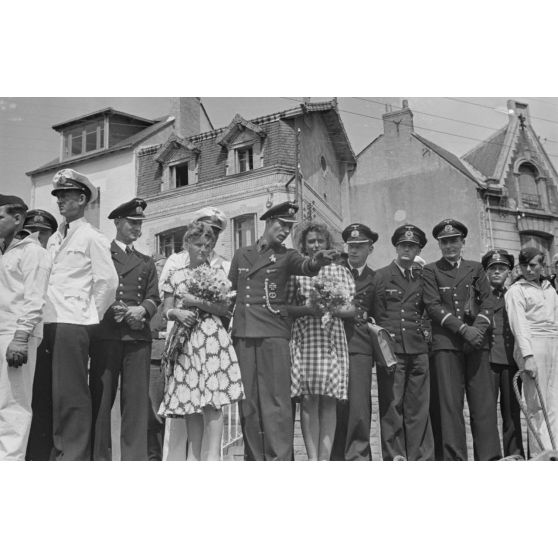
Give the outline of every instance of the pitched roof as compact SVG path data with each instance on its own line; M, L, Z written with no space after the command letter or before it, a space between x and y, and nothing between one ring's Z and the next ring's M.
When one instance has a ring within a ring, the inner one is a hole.
M32 176L36 174L54 169L62 165L66 165L70 166L78 162L104 156L122 150L133 148L154 134L162 130L173 123L173 118L167 116L158 121L137 133L119 142L110 148L89 153L84 154L83 156L66 159L61 161L59 157L31 171L26 172L26 176Z
M504 149L508 126L505 126L493 134L486 140L482 142L477 146L465 154L462 159L466 161L481 172L488 178L492 178L498 165L498 162Z
M466 164L458 157L450 152L427 139L414 132L413 131L412 135L430 149L471 180L477 184L482 186L483 185L481 177L474 176L472 169L467 168Z
M53 125L52 128L56 131L75 123L94 118L102 115L119 116L127 118L147 124L152 124L156 122L153 120L144 118L120 111L116 110L111 107L106 107L106 108L98 110L88 114L79 116L63 122Z

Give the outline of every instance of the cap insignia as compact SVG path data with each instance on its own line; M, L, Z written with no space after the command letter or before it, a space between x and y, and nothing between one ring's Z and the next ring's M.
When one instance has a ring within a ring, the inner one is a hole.
M354 238L358 237L359 235L359 234L358 230L354 229L355 230L351 231L351 237Z
M405 238L410 239L414 238L413 237L413 233L412 230L406 230L405 234Z
M446 224L444 228L444 231L447 232L452 232L453 228L451 224Z
M138 205L136 208L136 214L140 215L141 213L142 215L142 210L141 206Z
M295 214L294 208L290 207L288 210L288 214L292 216L293 215Z

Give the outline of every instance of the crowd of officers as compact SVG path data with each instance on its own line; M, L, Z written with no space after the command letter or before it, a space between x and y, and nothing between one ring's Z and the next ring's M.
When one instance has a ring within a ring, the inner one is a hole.
M352 223L342 233L348 256L344 262L356 281L355 316L345 321L349 357L348 401L339 401L331 460L370 460L371 386L374 356L369 323L375 321L392 335L397 365L389 369L376 366L383 460L468 460L463 399L468 402L475 460L496 460L506 456L526 457L550 448L550 439L535 388L538 382L550 416L550 430L558 433L558 301L553 277L544 277L545 255L536 248L522 248L516 268L514 256L499 248L488 251L479 263L462 258L468 227L453 219L444 219L431 232L439 246L442 258L427 265L418 255L428 240L423 230L409 223L396 228L391 239L396 256L390 264L374 272L366 263L379 236L363 223ZM110 242L84 218L85 207L96 199L97 191L86 176L69 168L55 174L52 191L63 219L60 225L46 210L29 210L20 197L0 195L0 459L57 460L112 460L111 412L120 384L122 460L161 459L162 424L153 413L159 406L150 394L153 318L160 319L158 277L155 261L133 248L140 235L146 202L138 197L116 208L109 216L115 223L115 239ZM285 288L290 275L316 275L322 267L340 259L338 254L328 250L308 258L282 244L291 232L298 206L286 201L265 212L265 235L253 246L241 248L233 256L229 276L236 294L231 331L247 398L239 402L246 460L289 460L293 458L293 407L290 397L290 364L289 341L292 321L285 309ZM527 372L523 387L525 401L545 447L523 448L519 407L511 383L519 367ZM218 235L227 223L222 212L202 211L197 219L208 221ZM156 450L149 447L148 432L157 429ZM502 417L502 441L497 426L497 400Z

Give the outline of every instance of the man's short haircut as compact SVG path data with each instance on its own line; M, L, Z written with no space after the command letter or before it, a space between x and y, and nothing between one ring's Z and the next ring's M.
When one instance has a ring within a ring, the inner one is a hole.
M19 214L22 215L22 218L25 219L27 214L27 209L26 207L19 204L8 204L4 206L7 214L14 216L15 214Z
M528 248L523 248L520 252L518 257L518 261L520 265L527 265L534 257L540 256L540 263L544 265L545 259L545 254L539 249L535 247L526 247Z

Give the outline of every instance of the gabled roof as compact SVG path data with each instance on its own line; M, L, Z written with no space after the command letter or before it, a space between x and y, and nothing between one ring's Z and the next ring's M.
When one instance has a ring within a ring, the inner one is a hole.
M174 118L170 117L162 117L163 119L151 125L137 133L121 141L110 148L87 153L82 156L65 159L61 161L59 157L31 171L26 172L26 176L32 176L39 173L55 169L63 165L71 166L75 163L103 156L122 150L133 148L148 138L152 135L157 133L167 127L173 124Z
M502 153L504 151L505 143L508 127L506 126L493 134L486 140L465 154L462 158L484 174L487 178L492 178Z
M200 149L197 147L190 141L186 139L182 138L177 135L173 133L167 140L160 148L155 155L155 159L159 162L163 162L168 154L177 148L182 147L196 154L200 153Z
M148 125L154 124L155 121L116 110L111 107L106 107L106 108L99 110L53 125L52 127L55 131L59 131L64 128L82 121L97 118L102 115L114 116L114 115L123 117Z
M427 147L438 155L463 174L468 178L480 186L484 186L481 176L474 176L474 169L468 168L464 162L460 158L443 148L414 132L410 135L412 135Z
M243 118L240 114L236 114L229 125L217 136L216 143L226 148L227 148L242 129L246 129L263 138L266 134L261 127L254 123Z

